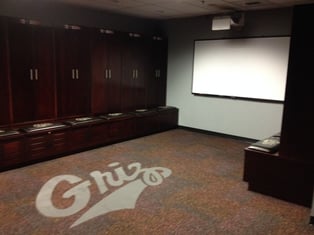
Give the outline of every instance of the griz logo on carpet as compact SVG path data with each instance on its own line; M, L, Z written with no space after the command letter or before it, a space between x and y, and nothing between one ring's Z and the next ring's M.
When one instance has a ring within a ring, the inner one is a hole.
M94 171L90 172L91 180L86 180L74 175L62 175L56 176L47 181L42 187L39 192L36 199L36 208L43 216L56 218L67 217L76 214L87 206L91 198L91 192L89 187L93 184L96 184L99 194L106 194L102 199L92 206L69 227L71 228L98 216L106 214L110 212L125 209L134 209L138 198L147 186L155 186L161 184L166 177L170 176L172 172L170 169L162 167L142 168L141 163L136 162L128 165L124 168L119 162L115 162L108 165L111 171L99 172L101 171ZM64 181L73 186L62 194L62 198L69 199L72 197L73 203L65 208L57 208L54 204L52 200L53 195L56 194L57 188ZM116 191L110 192L108 187L116 187Z

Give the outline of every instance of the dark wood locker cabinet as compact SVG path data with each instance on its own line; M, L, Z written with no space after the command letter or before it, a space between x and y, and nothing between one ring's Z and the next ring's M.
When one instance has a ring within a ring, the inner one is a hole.
M90 47L89 34L88 30L77 26L71 26L67 25L63 28L56 29L56 39L57 61L57 73L58 95L58 117L67 117L72 116L85 115L90 113Z
M54 55L53 30L48 27L42 27L36 23L32 25L32 21L20 20L13 20L9 22L8 28L10 59L10 69L12 93L13 113L13 118L15 123L20 122L46 119L55 117L55 84L54 80L55 76L54 63Z
M108 30L100 29L93 29L91 36L92 40L91 45L91 64L92 84L91 105L92 113L96 114L121 112L121 92L120 88L121 78L121 36L119 33Z
M133 111L137 109L142 109L147 107L147 102L146 98L147 92L147 85L146 81L148 74L150 60L149 55L149 51L148 42L140 35L131 33L124 38L124 43L122 57L122 71L121 90L122 94L121 97L122 111L124 112Z
M1 109L0 116L0 125L6 125L10 123L11 122L10 107L10 91L9 87L8 68L8 60L7 29L7 25L5 19L1 18L0 19L0 105Z
M280 149L280 156L305 163L314 163L314 158L312 152L313 139L312 135L314 131L314 103L313 80L313 62L312 58L314 54L314 30L312 25L314 10L314 5L307 5L295 7L294 11L289 62L287 79L286 94L284 107Z
M148 108L152 108L160 106L164 106L166 102L166 87L167 65L167 39L157 36L153 36L151 40L150 49L151 57L150 62L151 60L150 72L147 78L147 104Z

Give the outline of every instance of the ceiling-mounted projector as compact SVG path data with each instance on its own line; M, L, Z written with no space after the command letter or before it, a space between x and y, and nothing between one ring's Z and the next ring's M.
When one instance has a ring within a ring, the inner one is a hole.
M231 26L231 17L229 16L216 16L218 17L214 17L212 21L212 29L213 31L220 30L230 30Z
M243 26L244 24L244 13L237 12L230 15L222 16L217 16L213 18L212 23L212 29L213 31L222 30L229 30L234 27L235 28L239 28Z

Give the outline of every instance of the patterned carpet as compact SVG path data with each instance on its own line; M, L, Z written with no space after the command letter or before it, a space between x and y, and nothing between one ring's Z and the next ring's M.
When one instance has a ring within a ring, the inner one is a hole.
M242 181L243 169L243 148L249 144L236 140L202 134L180 129L169 131L108 146L33 165L10 171L0 173L0 234L8 235L13 234L21 235L36 234L82 234L86 235L109 234L221 234L258 235L272 234L299 235L314 234L314 226L308 225L310 209L246 190L248 184Z

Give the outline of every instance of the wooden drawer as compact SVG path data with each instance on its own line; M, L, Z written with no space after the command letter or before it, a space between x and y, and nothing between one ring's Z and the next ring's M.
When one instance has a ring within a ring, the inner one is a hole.
M65 132L44 132L46 133L37 134L32 136L28 136L26 143L27 143L28 159L32 160L39 159L50 156L53 156L59 154L64 153L68 151L67 146L67 133Z
M90 141L90 137L91 135L89 127L79 127L81 128L77 128L70 131L69 140L69 144L71 151L74 151L83 149L92 145Z
M15 140L5 141L1 143L0 144L0 160L1 168L6 166L10 166L24 161L24 159L23 159L25 154L24 151L24 139L13 139Z
M97 145L104 144L108 143L109 139L109 125L108 123L104 123L100 125L91 126L90 131L90 143L91 141L93 145Z
M129 119L125 120L122 120L111 122L109 126L109 130L108 134L109 136L110 142L114 142L122 140L128 139L134 136L134 126L135 122L133 121L136 119Z

